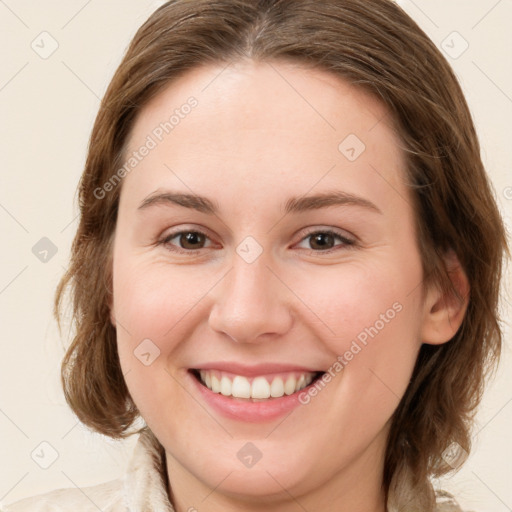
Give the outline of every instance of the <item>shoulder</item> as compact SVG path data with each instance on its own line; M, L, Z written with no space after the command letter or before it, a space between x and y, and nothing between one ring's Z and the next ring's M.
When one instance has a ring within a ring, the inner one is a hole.
M88 487L78 488L64 488L55 490L20 500L9 505L0 505L0 512L61 512L72 510L78 512L96 512L101 509L104 512L124 512L125 508L123 501L122 480L113 480L104 483Z
M174 512L168 496L164 461L165 451L148 428L141 433L129 463L122 478L88 487L59 489L27 498L5 506L0 505L0 512L126 512L126 510L138 510L142 511L157 510L161 512Z

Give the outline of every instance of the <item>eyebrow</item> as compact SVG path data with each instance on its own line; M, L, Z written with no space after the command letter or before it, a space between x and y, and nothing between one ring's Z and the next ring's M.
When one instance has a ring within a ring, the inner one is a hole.
M341 191L330 191L309 196L293 197L288 199L285 204L285 214L297 213L334 206L354 205L382 214L382 211L373 203L365 198ZM192 194L166 191L164 192L156 192L151 194L143 200L138 209L142 210L154 205L177 205L211 215L216 215L220 209L217 202L211 200L203 196Z

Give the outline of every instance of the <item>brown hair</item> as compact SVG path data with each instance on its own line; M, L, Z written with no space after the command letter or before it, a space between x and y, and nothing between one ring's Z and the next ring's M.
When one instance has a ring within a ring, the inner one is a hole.
M115 227L121 184L99 199L95 193L123 165L123 151L137 115L152 97L186 71L206 63L228 63L246 59L265 61L289 60L330 72L378 97L387 107L403 144L407 163L407 178L413 192L418 242L426 283L435 283L448 293L453 290L441 256L453 248L469 279L470 295L467 311L461 327L450 342L437 346L423 344L408 388L393 417L385 459L384 484L390 509L408 504L408 510L431 510L433 506L429 477L442 475L451 469L440 455L454 441L469 452L471 423L486 379L498 362L501 344L498 303L503 254L508 251L504 228L480 156L480 149L472 118L457 79L442 54L419 27L400 7L389 0L172 0L161 7L139 28L103 99L93 129L85 168L79 186L80 223L72 246L70 266L56 290L55 315L60 320L65 289L72 293L72 318L77 331L62 363L62 379L66 400L82 422L101 433L114 437L125 437L138 414L125 383L118 359L115 330L110 321L111 278L112 274L111 244Z

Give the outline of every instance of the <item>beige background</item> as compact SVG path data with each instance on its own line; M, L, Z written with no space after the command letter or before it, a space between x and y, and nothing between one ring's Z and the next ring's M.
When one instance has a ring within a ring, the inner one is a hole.
M76 222L75 190L84 161L88 138L102 95L128 43L138 27L161 2L138 0L77 0L57 1L0 0L0 112L1 124L0 221L2 240L0 275L0 300L2 356L0 360L0 501L5 503L58 487L87 486L120 476L136 439L118 443L89 432L79 424L66 405L60 388L59 365L65 340L60 338L51 314L54 289L66 265ZM440 48L444 47L467 95L481 140L483 157L496 190L498 201L509 227L512 219L512 149L510 123L512 112L511 30L512 4L511 0L404 0L400 2ZM479 414L473 452L459 474L441 484L454 492L467 510L498 512L512 511L512 364L510 350L510 328L505 325L507 341L500 371L486 394ZM57 249L55 256L49 251L46 263L39 260L31 249L45 236ZM505 319L510 317L510 291L503 303ZM58 458L46 469L40 467L53 461L52 456ZM49 56L53 44L59 47Z

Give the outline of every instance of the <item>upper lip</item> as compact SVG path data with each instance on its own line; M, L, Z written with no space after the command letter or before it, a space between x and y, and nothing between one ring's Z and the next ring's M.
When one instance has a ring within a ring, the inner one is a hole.
M255 376L276 373L293 372L316 373L323 370L314 369L309 367L291 364L269 363L262 363L254 365L249 365L236 362L219 361L215 362L209 362L200 364L191 369L202 370L216 370L228 372L238 375L250 377Z

